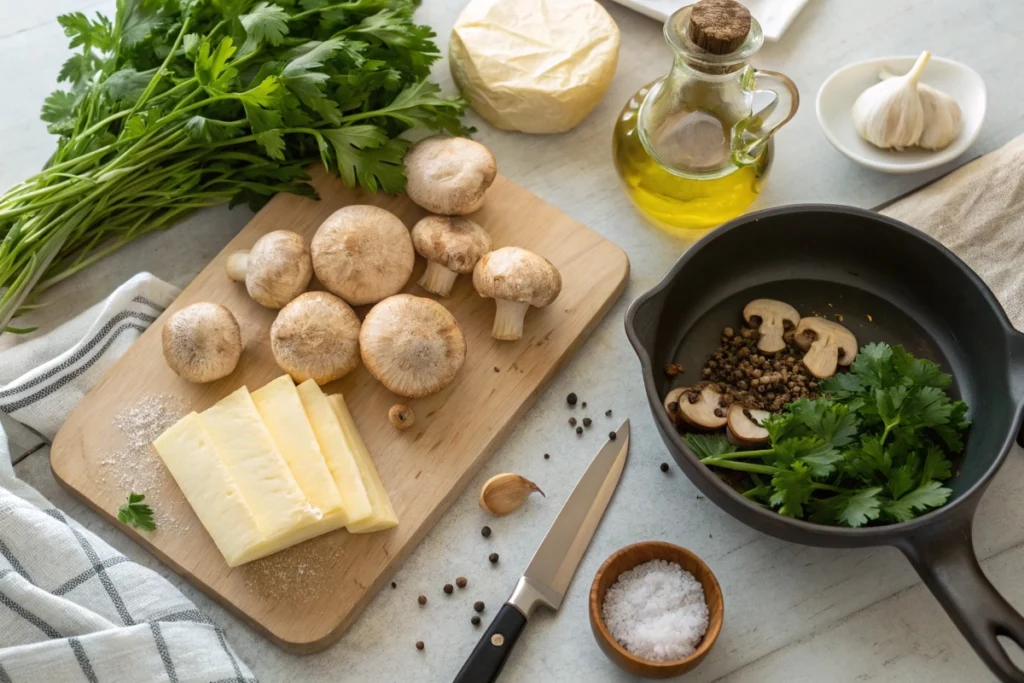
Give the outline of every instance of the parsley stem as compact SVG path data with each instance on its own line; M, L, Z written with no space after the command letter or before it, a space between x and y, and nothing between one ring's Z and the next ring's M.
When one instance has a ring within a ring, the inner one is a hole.
M781 471L777 468L765 465L758 465L750 463L737 462L717 457L708 457L701 460L702 464L747 472L774 475Z
M761 457L774 454L775 450L773 449L762 449L760 450L736 451L721 454L713 457L724 460L730 460L740 458Z

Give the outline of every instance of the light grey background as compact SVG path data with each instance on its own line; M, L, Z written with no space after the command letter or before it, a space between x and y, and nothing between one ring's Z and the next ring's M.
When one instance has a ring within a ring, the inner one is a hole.
M177 578L119 532L70 499L51 479L45 445L21 461L18 473L126 554L168 576L225 628L233 645L263 681L449 681L477 640L470 622L472 600L486 600L489 616L504 599L606 431L605 409L632 419L635 438L621 484L559 613L534 618L506 668L502 681L617 681L630 679L603 658L590 633L586 609L588 587L599 564L616 549L642 539L662 539L688 547L708 561L725 589L726 623L715 650L688 681L730 683L828 681L983 681L992 679L905 562L892 550L837 551L794 546L753 532L701 498L675 466L667 476L657 466L669 458L654 429L643 395L637 362L622 330L622 315L629 301L655 283L689 244L652 229L632 211L611 166L610 133L619 108L638 87L666 72L670 56L658 23L609 3L608 9L622 30L622 47L617 75L599 108L573 132L556 136L529 136L498 131L477 121L479 139L495 151L501 172L625 248L633 270L626 293L508 440L396 574L397 589L384 588L340 642L319 655L300 657L282 653ZM766 45L754 63L789 74L802 91L803 104L796 118L778 135L776 162L757 207L810 201L872 206L908 190L949 169L913 176L888 176L862 169L835 152L818 129L812 105L818 86L832 71L854 60L926 50L968 63L985 78L989 94L988 116L981 138L967 157L995 148L1024 130L1019 43L1024 3L999 0L919 2L812 0L779 42ZM87 0L0 2L0 84L4 93L0 127L0 187L6 187L40 168L54 144L37 116L67 52L55 15L75 10L112 12L113 3ZM167 233L146 237L57 290L41 322L52 325L97 301L138 270L147 270L180 286L188 282L250 217L244 209L202 213ZM1024 468L1019 448L1010 458L983 501L976 525L977 550L990 577L1018 607L1024 607L1024 510L1018 503ZM507 518L488 520L475 502L482 481L501 471L519 472L538 482L547 493ZM443 46L463 0L425 0L418 18L436 28ZM599 429L579 440L568 428L564 397L571 390L589 403ZM471 587L448 598L439 589L458 575L467 575ZM17 438L23 453L36 447L28 434ZM441 63L436 77L450 87L446 64ZM495 530L489 541L478 534L485 522ZM426 609L415 604L420 592L431 597ZM501 563L492 567L485 557L496 550ZM412 645L422 638L427 648L419 653Z

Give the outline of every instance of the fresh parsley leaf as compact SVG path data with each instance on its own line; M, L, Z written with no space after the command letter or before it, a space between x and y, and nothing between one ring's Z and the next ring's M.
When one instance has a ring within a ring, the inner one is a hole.
M247 54L264 42L274 46L280 45L289 31L287 22L288 14L279 6L265 2L260 2L248 13L240 15L239 20L247 35L247 39L241 51L243 54Z
M697 458L702 459L719 456L737 451L736 447L731 444L725 436L718 434L687 434L685 438L688 447Z
M822 398L814 400L799 399L790 406L789 410L809 431L834 447L843 447L855 441L859 420L856 414L851 412L847 406Z
M771 483L775 491L770 499L770 503L783 515L798 518L803 516L803 507L810 499L813 492L810 469L805 465L798 462L793 464L792 469L784 470L773 476Z
M927 359L917 359L901 346L893 346L891 361L894 370L904 381L917 386L925 387L946 388L952 384L952 376L942 372L941 367L936 363Z
M837 521L849 527L860 527L879 518L881 511L882 500L878 497L882 490L880 487L870 487L837 497Z
M901 421L915 427L934 427L948 423L953 412L953 405L947 394L940 388L926 386L913 391L906 402L902 414Z
M966 419L967 405L962 401L955 401L952 405L951 413L948 424L935 426L934 430L949 450L953 453L961 453L965 447L962 438L962 434L970 425L970 421Z
M916 473L915 468L905 465L900 467L894 468L890 471L887 484L887 488L893 499L897 499L915 486Z
M223 91L228 90L237 75L237 71L228 65L228 61L237 51L231 38L225 36L214 49L209 39L205 38L201 41L194 65L195 77L200 84L208 88Z
M126 68L116 72L105 79L100 87L101 91L116 102L123 102L127 104L134 104L146 89L155 74L156 69L140 72L132 68Z
M261 145L270 158L280 160L284 160L285 156L285 144L284 139L279 130L270 129L272 130L266 130L256 135L257 142Z
M821 382L821 390L837 399L848 398L855 395L863 393L868 386L858 375L851 372L841 372L828 379Z
M917 514L945 504L952 492L949 488L943 487L939 481L928 481L897 500L886 502L883 507L885 514L898 522L904 522L914 518Z
M921 477L921 484L932 480L944 480L949 479L952 475L952 465L943 452L938 446L933 444L929 446L922 470Z
M861 348L851 366L851 370L865 385L877 389L893 385L891 365L892 349L889 345L882 343L871 343Z
M153 512L149 505L142 503L145 498L145 494L138 494L131 491L128 496L128 502L119 507L117 515L118 520L124 524L145 530L151 531L156 529L156 525L153 519Z

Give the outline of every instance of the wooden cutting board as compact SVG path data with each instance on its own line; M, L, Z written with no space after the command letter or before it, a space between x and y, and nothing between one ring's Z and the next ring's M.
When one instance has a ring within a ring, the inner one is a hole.
M189 410L201 411L244 384L252 391L281 374L271 354L268 332L276 313L249 300L243 286L225 278L225 260L232 251L249 248L263 233L288 228L310 239L322 221L336 209L351 204L377 204L395 213L410 227L425 213L406 198L352 191L320 169L313 177L321 202L284 194L273 199L194 280L76 407L58 434L51 449L51 464L56 480L116 525L116 511L127 495L126 484L145 487L146 499L165 520L155 532L144 532L119 524L119 528L212 598L219 601L281 647L299 653L317 652L337 640L518 422L546 382L595 327L622 292L630 266L623 250L500 175L489 191L484 208L473 217L492 234L494 248L517 244L547 257L562 272L563 290L553 305L528 312L524 337L516 342L495 342L490 336L495 303L476 296L469 276L460 276L451 297L440 301L456 316L467 338L467 361L453 384L435 396L409 401L394 396L373 379L362 366L348 376L324 387L329 394L342 391L378 468L401 523L394 530L362 535L334 532L241 567L230 570L151 447L125 450L126 434L115 423L120 415L157 395L181 398ZM245 349L237 369L228 377L208 385L192 385L174 375L162 361L161 328L167 314L201 300L227 305L240 322ZM396 402L409 402L416 414L415 426L398 433L387 421L388 408ZM406 292L427 296L416 284L425 264L420 257Z

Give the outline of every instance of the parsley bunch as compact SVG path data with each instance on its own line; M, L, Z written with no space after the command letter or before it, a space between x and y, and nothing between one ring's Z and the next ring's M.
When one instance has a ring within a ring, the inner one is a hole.
M115 19L74 13L58 18L76 53L65 64L58 79L68 85L47 97L41 115L60 140L44 170L9 189L0 199L0 330L31 305L30 298L145 233L166 228L196 209L227 202L259 206L277 191L313 195L303 168L319 160L351 186L396 193L405 188L402 161L408 142L397 136L414 127L465 134L459 119L465 102L438 96L439 87L427 81L430 66L439 56L431 29L411 21L416 0L274 0L118 0Z
M770 416L763 424L770 436L770 448L738 451L723 435L687 435L688 447L705 465L747 473L749 480L744 496L782 514L825 524L859 527L872 522L904 522L946 503L952 491L940 483L952 476L952 466L947 455L963 452L963 436L969 425L966 403L952 400L946 391L953 380L932 361L915 358L901 346L870 344L861 349L849 372L838 374L821 384L826 396L813 400L801 399L786 406L783 413Z

